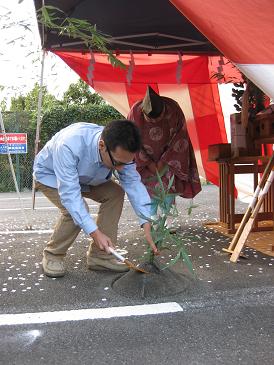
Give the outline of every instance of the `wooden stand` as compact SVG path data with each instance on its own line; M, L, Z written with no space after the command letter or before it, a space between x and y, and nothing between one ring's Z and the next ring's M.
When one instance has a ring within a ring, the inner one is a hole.
M220 219L220 223L227 231L227 233L236 233L235 223L240 223L244 215L235 213L235 174L243 174L252 173L254 181L254 192L258 184L258 173L262 173L265 169L267 163L270 158L269 157L255 156L250 156L248 157L244 157L221 159L217 161L219 163L220 185L219 193ZM260 227L257 222L268 220L273 222L274 212L274 188L273 184L270 190L264 200L264 205L262 211L256 217L253 228L253 231L274 229L272 227Z
M229 249L222 249L226 252L233 254L234 252L235 247L238 243L244 230L246 229L246 224L248 224L249 220L253 214L254 217L255 207L257 204L257 200L260 195L261 195L260 200L262 202L265 196L262 193L268 178L274 165L274 154L272 154L272 156L269 161L267 165L260 181L256 189L251 203L250 203L248 208L232 241L228 248ZM260 202L259 209L257 206L257 214L261 205L261 203ZM269 187L273 184L270 182L268 189L269 191ZM250 232L252 228L252 226L251 225ZM267 195L267 190L266 192Z

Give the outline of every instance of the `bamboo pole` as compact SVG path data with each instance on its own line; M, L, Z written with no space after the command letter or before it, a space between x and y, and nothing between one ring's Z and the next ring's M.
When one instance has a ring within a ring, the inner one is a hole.
M41 63L41 67L40 86L38 98L38 104L36 130L35 147L34 154L34 158L37 154L39 149L40 136L41 122L41 109L42 105L43 89L44 68L46 50L43 50L42 58ZM35 185L35 180L33 177L32 186L32 208L34 211L35 207L35 192L36 194Z
M240 237L231 256L230 261L235 263L238 259L241 251L252 229L255 220L260 208L267 193L271 185L274 180L274 170L272 166L272 170L259 197L259 199L255 206L253 211L249 219L245 225Z

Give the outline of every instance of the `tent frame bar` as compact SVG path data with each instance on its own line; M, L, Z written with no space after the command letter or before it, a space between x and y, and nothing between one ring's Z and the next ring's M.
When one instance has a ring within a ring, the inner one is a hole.
M140 34L136 34L117 37L111 37L107 38L108 42L112 43L137 47L153 50L151 49L160 49L164 50L167 49L171 49L175 47L183 47L196 46L194 45L200 46L205 45L210 43L207 41L200 41L193 39L166 34L160 33L144 33ZM142 44L134 42L123 41L123 40L130 39L138 38L151 37L152 36L156 36L160 38L164 38L185 41L185 43L175 43L171 45L163 46L155 46L147 44ZM67 42L65 43L52 45L51 48L60 48L68 46L73 46L83 44L85 43L82 41L77 41L75 42ZM53 31L52 34L58 34L57 32Z

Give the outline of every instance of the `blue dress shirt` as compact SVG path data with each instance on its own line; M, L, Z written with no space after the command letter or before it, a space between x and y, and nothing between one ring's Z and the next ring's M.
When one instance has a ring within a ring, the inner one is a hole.
M34 170L33 174L36 181L53 188L57 188L62 204L68 211L72 217L75 224L79 225L87 235L96 230L97 226L89 214L85 206L81 193L81 191L89 191L89 186L94 186L102 184L110 180L113 172L103 164L100 155L98 146L103 127L95 124L87 123L75 123L63 129L53 136L36 156L34 163ZM127 194L129 200L135 212L139 217L141 225L147 221L139 216L150 217L150 206L151 200L147 191L141 180L135 164L130 165L125 165L122 170L118 172L120 183Z

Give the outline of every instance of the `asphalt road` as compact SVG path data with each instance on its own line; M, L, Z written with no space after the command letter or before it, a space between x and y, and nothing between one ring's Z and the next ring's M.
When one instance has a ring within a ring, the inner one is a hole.
M145 364L197 364L201 365L228 364L272 364L274 357L274 311L273 258L259 254L253 249L245 248L248 259L232 265L221 249L229 244L228 238L203 227L202 222L218 218L218 192L214 186L205 186L195 201L198 205L190 218L186 213L188 202L180 198L177 202L180 214L175 223L183 236L196 273L196 278L191 277L181 265L176 265L173 271L184 275L187 280L186 288L183 292L167 297L161 296L143 299L114 291L112 284L120 275L109 273L96 273L86 270L85 255L88 244L86 237L81 233L66 257L67 274L64 278L51 279L44 276L41 269L41 253L59 212L38 193L34 215L30 209L25 211L27 219L31 224L34 231L24 231L26 225L16 194L0 194L0 364L6 365L43 364ZM127 201L119 227L119 243L121 248L127 250L129 257L137 262L141 261L146 248L138 222ZM25 207L31 208L30 193L23 193L23 203ZM91 214L96 214L97 204L89 200ZM157 303L166 309L157 314L155 307ZM17 314L21 314L19 324L10 324L16 322ZM170 258L164 254L161 259L164 263ZM179 310L169 314L174 304ZM89 314L79 319L83 310ZM245 206L240 204L238 208L243 210Z

